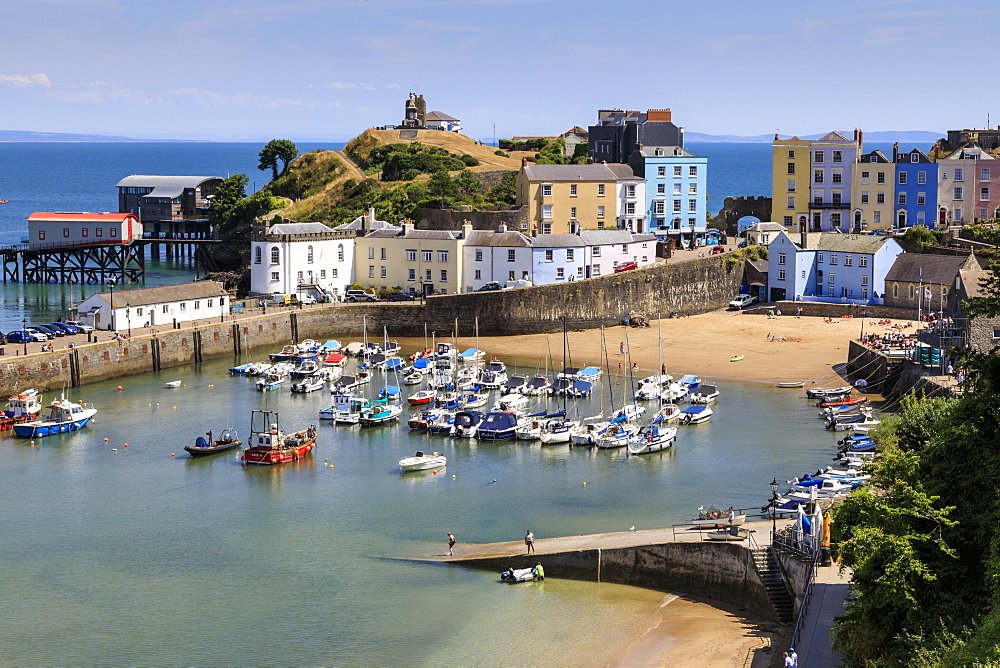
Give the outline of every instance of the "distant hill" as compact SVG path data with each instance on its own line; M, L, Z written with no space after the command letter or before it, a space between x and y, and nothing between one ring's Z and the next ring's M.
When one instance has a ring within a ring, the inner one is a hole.
M863 140L873 142L901 142L934 143L946 134L930 131L877 131L873 132L865 131ZM774 134L768 134L748 136L734 135L716 135L685 131L685 141L692 143L771 143L774 138ZM800 138L810 140L816 140L827 134L827 132L808 135L801 135ZM853 128L849 131L840 131L846 136L850 136L853 132ZM791 135L779 134L780 139L789 139Z
M0 130L0 141L7 142L126 142L143 141L123 136L97 135L28 131Z

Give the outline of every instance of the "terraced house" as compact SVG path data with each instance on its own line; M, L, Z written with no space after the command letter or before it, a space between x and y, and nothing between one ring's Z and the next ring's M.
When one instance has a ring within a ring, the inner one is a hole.
M453 294L463 291L463 252L465 243L472 231L472 226L466 223L460 231L444 230L416 230L412 222L407 221L398 229L379 229L355 239L355 281L366 287L397 289L407 293L440 294Z

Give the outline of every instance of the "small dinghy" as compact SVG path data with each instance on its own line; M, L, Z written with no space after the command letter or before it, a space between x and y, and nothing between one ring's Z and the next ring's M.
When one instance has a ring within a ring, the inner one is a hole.
M399 460L398 465L401 473L434 469L441 468L446 466L447 460L445 456L438 452L434 452L429 455L425 454L421 451L417 451L415 456L403 458Z
M704 533L703 535L705 539L710 540L733 541L739 541L746 540L753 530L734 525L732 526L727 526L721 529Z
M175 381L166 382L164 385L165 388L176 388L181 386L183 381L179 380L175 380Z
M800 388L804 386L804 381L790 381L786 382L781 382L776 384L776 388L785 388L783 389L792 388Z
M239 447L242 443L238 438L236 431L231 429L226 429L221 434L219 439L213 440L211 431L207 432L207 440L203 437L198 437L194 445L188 445L183 448L193 457L197 457L215 454Z
M501 573L501 581L512 584L536 580L536 573L534 568L529 568L515 569L511 568Z

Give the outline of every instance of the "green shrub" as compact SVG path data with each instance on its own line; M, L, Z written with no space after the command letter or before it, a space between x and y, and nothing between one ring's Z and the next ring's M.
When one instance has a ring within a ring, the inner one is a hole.
M499 149L494 152L495 155L502 157L510 157L509 153L503 150Z
M474 166L478 166L481 162L473 156L465 154L460 158L465 165L470 167Z

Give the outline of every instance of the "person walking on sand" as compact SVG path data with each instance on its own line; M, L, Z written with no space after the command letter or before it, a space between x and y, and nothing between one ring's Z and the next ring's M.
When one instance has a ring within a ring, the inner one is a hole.
M530 554L534 552L534 537L532 533L529 528L526 533L524 540L527 548L527 554Z
M449 549L448 555L453 557L453 548L456 543L456 538L451 532L447 532L448 540L448 551Z
M624 355L625 353L625 346L624 342L621 342L620 345L620 354Z

